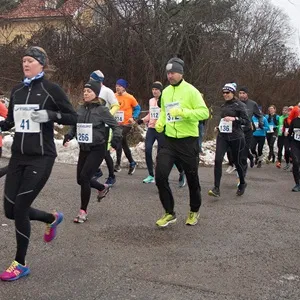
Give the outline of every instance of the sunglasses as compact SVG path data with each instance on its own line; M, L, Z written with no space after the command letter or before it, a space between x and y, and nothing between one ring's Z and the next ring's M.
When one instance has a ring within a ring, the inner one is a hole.
M223 94L230 94L230 92L228 91L223 91Z

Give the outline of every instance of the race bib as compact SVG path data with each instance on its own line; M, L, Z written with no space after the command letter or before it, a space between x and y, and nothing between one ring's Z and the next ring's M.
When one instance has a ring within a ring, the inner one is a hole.
M182 118L178 116L174 117L173 118L170 114L170 110L173 108L180 108L180 106L178 102L172 102L174 103L170 103L165 105L166 113L166 122L177 122L182 120Z
M77 123L77 141L80 143L92 143L93 139L93 124L91 123Z
M254 122L255 128L258 129L259 127L259 122Z
M30 116L33 111L38 110L39 110L39 104L23 104L21 105L14 105L14 112L15 132L30 133L39 133L40 131L40 123L39 123L32 121Z
M268 129L267 133L273 133L274 131L274 125L269 125L269 131Z
M159 117L160 113L160 109L159 107L151 106L150 109L150 119L155 119L156 121Z
M300 129L294 129L294 140L299 141L300 141Z
M226 121L222 118L220 121L219 126L219 131L222 133L232 133L232 121Z
M119 123L124 122L124 111L117 111L115 114L115 120Z

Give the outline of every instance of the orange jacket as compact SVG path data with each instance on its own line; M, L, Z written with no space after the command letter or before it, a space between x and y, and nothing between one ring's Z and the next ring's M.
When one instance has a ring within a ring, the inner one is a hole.
M6 118L7 116L8 109L6 107L1 101L0 103L0 115L1 117ZM0 136L0 146L1 148L3 143L2 138L2 133Z

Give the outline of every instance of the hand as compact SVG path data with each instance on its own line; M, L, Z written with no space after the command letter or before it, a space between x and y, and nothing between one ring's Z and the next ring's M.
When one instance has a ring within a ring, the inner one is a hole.
M30 116L32 121L39 123L45 123L49 121L50 120L47 110L39 110L37 111L33 111Z
M155 125L155 130L159 133L163 132L164 130L164 126L158 119Z
M289 134L289 132L285 131L284 134L284 135L286 138Z
M68 134L67 133L64 137L63 142L63 146L67 146L67 143L73 138Z
M137 119L137 124L140 125L144 123L145 122L141 119L139 119L138 121Z
M260 129L264 129L264 123L263 122L259 122L259 127Z
M134 119L132 117L128 119L128 123L134 124L132 123L134 123Z
M182 108L176 107L172 108L171 108L169 112L170 116L172 117L176 117L181 116L182 118L184 114Z
M235 121L236 120L235 117L226 116L225 118L224 116L224 121L228 121L226 122L231 121Z
M121 142L121 138L117 138L113 137L111 141L111 143L110 143L112 148L117 149L119 146Z

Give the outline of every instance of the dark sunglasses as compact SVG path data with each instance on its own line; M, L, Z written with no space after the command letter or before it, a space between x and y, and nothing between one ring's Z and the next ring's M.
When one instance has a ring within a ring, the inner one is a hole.
M230 92L228 91L223 91L223 94L230 94Z

